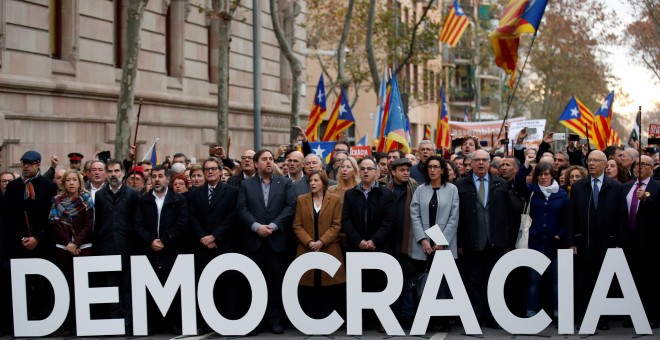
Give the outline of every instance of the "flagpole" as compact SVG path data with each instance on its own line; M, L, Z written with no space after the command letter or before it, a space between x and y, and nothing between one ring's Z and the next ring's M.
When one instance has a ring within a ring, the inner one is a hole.
M531 42L522 67L520 71L520 74L517 80L512 93L511 94L508 99L506 112L499 131L497 139L499 139L505 124L508 118L509 112L514 98L518 87L519 87L527 62L535 41L537 34L536 32L532 37L532 41Z
M638 160L638 177L637 175L638 181L642 182L641 181L641 169L642 149L641 147L642 143L642 132L641 111L641 106L639 106L638 114L637 116L638 120L637 123L639 126L638 147L638 155L639 153Z
M144 162L148 156L150 156L153 151L153 148L159 140L159 138L156 138L155 142L153 143L151 148L150 148L148 153L144 156L141 162Z

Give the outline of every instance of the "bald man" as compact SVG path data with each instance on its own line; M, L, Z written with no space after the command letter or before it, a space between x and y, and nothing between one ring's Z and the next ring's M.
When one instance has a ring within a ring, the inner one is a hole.
M568 209L568 215L566 239L567 244L574 252L576 262L576 320L582 320L594 288L597 277L608 248L619 247L623 244L621 235L626 225L627 209L622 184L604 175L607 159L603 152L596 150L590 153L587 158L588 176L576 182L572 186ZM602 318L597 326L599 330L608 330L609 326L606 318Z
M290 151L286 156L285 164L288 170L288 176L294 183L304 178L305 174L303 173L304 157L303 153L299 151Z

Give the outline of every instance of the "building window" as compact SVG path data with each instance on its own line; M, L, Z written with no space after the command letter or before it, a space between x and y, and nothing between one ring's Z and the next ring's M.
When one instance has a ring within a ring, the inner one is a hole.
M50 0L49 14L50 52L51 57L55 59L62 59L62 14L62 0Z

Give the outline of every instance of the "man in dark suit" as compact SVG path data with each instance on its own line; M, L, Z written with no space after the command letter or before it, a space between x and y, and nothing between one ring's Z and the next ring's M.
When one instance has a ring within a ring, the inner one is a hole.
M209 157L203 164L203 170L206 184L189 192L191 218L190 219L192 232L195 243L194 247L196 271L198 277L209 262L218 256L227 253L240 251L240 228L237 224L238 220L236 211L239 188L219 182L222 169L221 161L214 157ZM231 271L222 275L214 289L214 295L216 304L223 315L230 318L237 318L236 312L237 290L235 272Z
M652 178L654 162L650 156L642 156L634 171L638 176L637 181L632 181L623 185L623 193L626 198L628 217L627 228L623 244L625 254L638 290L648 319L652 328L658 328L659 317L657 304L660 299L660 294L657 288L658 284L655 273L646 266L648 259L659 259L660 253L657 242L660 238L660 231L657 227L657 220L658 194L660 187L660 183ZM626 320L623 327L632 327L631 321Z
M504 179L490 174L490 155L485 151L480 149L473 152L471 158L472 171L456 182L459 195L459 220L457 237L459 258L463 267L464 281L476 315L483 324L496 329L500 327L494 320L487 301L486 290L488 279L495 264L513 245L519 227L512 224L511 201L508 184Z
M135 214L139 196L138 192L122 183L125 170L121 161L114 159L109 159L105 167L108 183L96 193L95 204L94 251L94 255L121 255L122 271L108 272L103 273L103 286L108 287L119 287L119 304L110 304L107 318L124 318L127 332L131 332L132 318L132 307L130 273L130 257L134 251L134 241L136 236L134 226Z
M282 334L283 330L280 323L284 314L281 296L282 281L290 259L293 235L292 228L292 222L295 212L296 198L291 187L291 179L272 174L275 165L273 154L268 150L260 150L254 156L257 172L256 176L241 183L242 189L239 195L238 204L238 212L245 229L243 243L245 252L259 267L265 276L268 287L268 302L266 317L274 334Z
M57 186L50 180L42 176L40 172L41 156L37 151L28 151L21 157L22 169L21 177L8 183L5 194L6 206L6 228L10 229L7 243L10 248L10 258L39 258L53 261L54 252L54 242L48 218L53 198L57 192ZM28 320L42 319L48 316L54 299L53 294L44 278L40 276L32 276L27 278L28 291L31 298L28 299Z
M169 177L169 170L160 165L158 165L152 169L151 175L153 190L140 197L136 211L135 228L143 251L146 255L161 283L165 283L178 256L183 250L183 243L188 227L188 207L186 201L182 195L168 189ZM149 319L149 333L154 334L159 324L169 324L172 328L173 333L178 335L182 334L181 327L180 300L176 299L171 305L166 315L167 323L163 322L158 309L154 301L150 300L148 313Z
M587 161L589 176L578 181L572 186L568 209L567 233L566 237L567 245L572 248L576 259L576 307L576 314L578 321L583 318L607 249L621 246L621 233L626 224L626 209L625 196L622 192L622 184L603 175L607 160L603 152L596 150L588 154ZM609 326L606 319L601 319L597 326L599 330L608 330Z

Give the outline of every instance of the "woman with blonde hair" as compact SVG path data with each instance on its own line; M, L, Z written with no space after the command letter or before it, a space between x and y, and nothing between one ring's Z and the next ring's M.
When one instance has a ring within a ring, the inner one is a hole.
M344 195L346 191L355 187L361 182L358 167L357 161L353 157L349 157L344 160L340 166L339 171L339 178L336 185L332 185L326 190L330 193L338 195L343 203Z
M74 304L73 277L73 258L79 256L87 256L92 254L92 229L94 213L94 204L89 192L84 188L82 175L76 170L71 168L65 172L62 181L64 192L53 199L53 204L49 217L56 243L56 258L57 264L64 274L69 285L72 300L69 311L61 332L63 337L73 334L73 308Z

